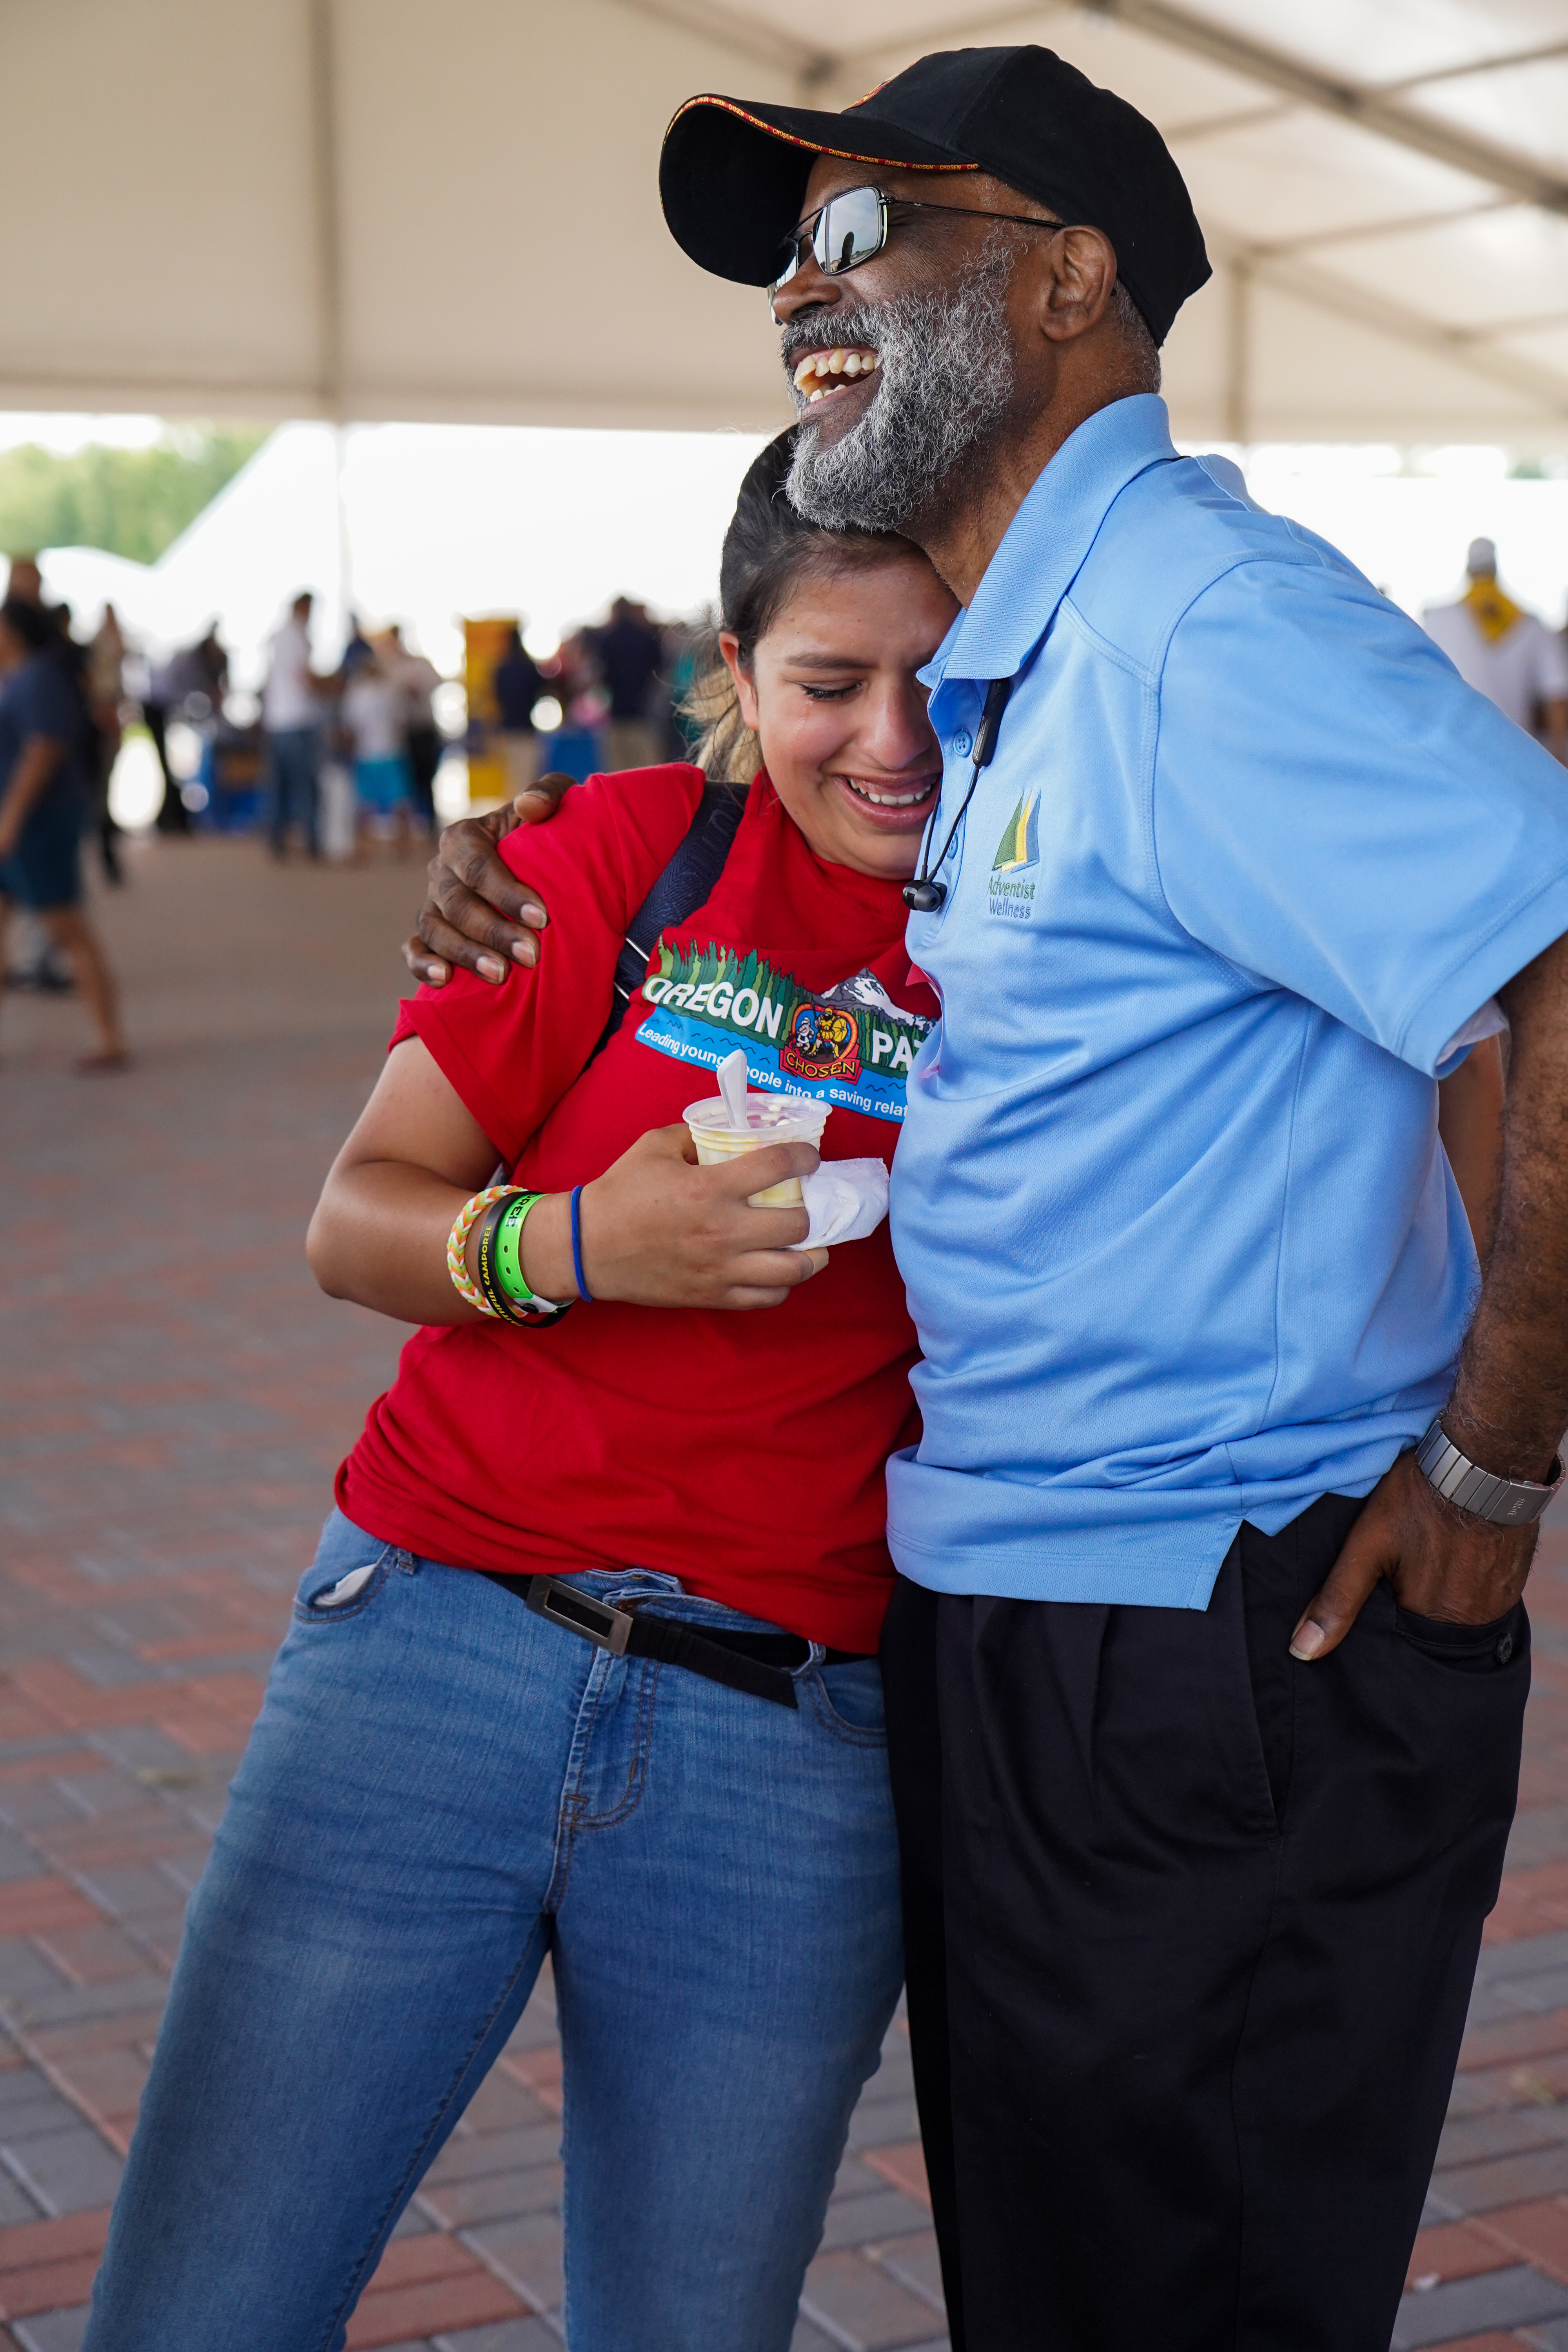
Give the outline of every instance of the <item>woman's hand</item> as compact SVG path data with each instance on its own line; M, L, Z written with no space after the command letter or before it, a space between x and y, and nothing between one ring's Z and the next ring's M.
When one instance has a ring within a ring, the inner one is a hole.
M773 1145L721 1165L699 1168L688 1129L679 1124L644 1134L601 1178L584 1187L579 1210L584 1268L592 1297L662 1307L746 1310L777 1306L827 1262L826 1250L798 1251L787 1246L804 1240L810 1223L805 1207L753 1208L747 1196L816 1167L816 1149L801 1143ZM529 1284L543 1297L560 1300L578 1296L571 1252L569 1194L551 1195L531 1212L524 1230L523 1268Z
M428 895L417 916L417 931L404 942L404 960L415 978L432 987L444 986L455 966L462 966L493 984L505 981L512 961L529 968L538 960L534 933L547 926L547 911L536 894L514 876L497 854L500 841L519 826L549 822L574 780L551 772L512 801L479 817L460 820L444 829L427 869Z

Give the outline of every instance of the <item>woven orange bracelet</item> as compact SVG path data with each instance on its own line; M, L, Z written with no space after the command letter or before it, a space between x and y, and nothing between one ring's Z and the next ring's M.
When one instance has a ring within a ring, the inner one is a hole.
M487 1317L495 1318L496 1311L470 1278L466 1266L466 1246L473 1225L490 1205L523 1188L509 1184L489 1187L468 1200L454 1223L447 1241L447 1260L449 1276L458 1293Z

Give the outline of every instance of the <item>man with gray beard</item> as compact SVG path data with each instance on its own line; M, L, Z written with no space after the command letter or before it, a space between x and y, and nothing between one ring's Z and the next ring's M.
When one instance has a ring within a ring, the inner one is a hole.
M1568 817L1555 762L1462 684L1438 651L1328 546L1251 505L1224 464L1178 457L1158 394L1158 346L1208 268L1184 186L1153 126L1046 50L1026 47L932 55L840 115L704 95L669 126L660 181L671 231L700 267L769 289L804 429L789 494L816 521L901 530L922 546L965 608L925 674L946 773L910 899L910 954L939 988L944 1016L915 1065L893 1178L893 1236L921 1339L921 1444L889 1465L889 1540L900 1570L882 1653L904 1867L910 2028L953 2344L981 2352L1386 2352L1515 1798L1530 1637L1521 1596L1568 1411ZM1513 1031L1506 1156L1485 1283L1436 1129L1436 1078L1506 1024Z

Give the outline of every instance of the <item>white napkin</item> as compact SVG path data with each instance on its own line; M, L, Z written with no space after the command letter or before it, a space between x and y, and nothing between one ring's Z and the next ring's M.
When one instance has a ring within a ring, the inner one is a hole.
M869 1236L888 1214L889 1171L880 1158L826 1161L801 1180L805 1202L811 1221L806 1239L794 1246L802 1249L828 1246Z

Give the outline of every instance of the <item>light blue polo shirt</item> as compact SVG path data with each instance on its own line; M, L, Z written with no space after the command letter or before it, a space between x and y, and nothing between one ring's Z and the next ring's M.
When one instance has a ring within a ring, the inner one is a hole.
M947 765L933 843L943 842L967 785L985 679L1017 677L998 743L944 866L945 905L908 926L910 956L937 983L943 1017L916 1060L894 1172L892 1231L921 1342L921 1444L889 1465L889 1543L904 1573L940 1591L1202 1608L1243 1517L1273 1534L1324 1491L1363 1496L1444 1402L1478 1278L1466 1218L1436 1135L1436 1067L1446 1045L1501 984L1568 928L1568 773L1461 680L1437 648L1332 549L1289 521L1258 511L1171 446L1163 402L1143 394L1108 406L1076 431L1031 489L964 613L925 674Z

